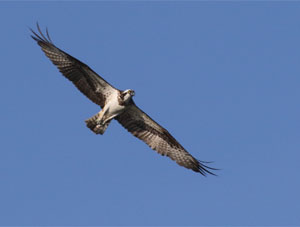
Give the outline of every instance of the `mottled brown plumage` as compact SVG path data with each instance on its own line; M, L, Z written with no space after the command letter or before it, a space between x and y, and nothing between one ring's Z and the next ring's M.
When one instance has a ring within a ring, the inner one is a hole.
M208 173L216 175L210 171L216 169L206 166L203 162L196 159L184 149L170 133L153 120L145 113L136 106L132 98L134 95L134 90L129 90L121 91L115 88L107 82L85 64L56 47L51 40L47 30L46 31L46 36L42 33L38 25L37 26L40 35L32 30L33 34L32 37L38 44L46 55L66 78L70 80L78 89L92 101L103 109L100 112L87 120L86 121L87 127L97 134L103 134L108 126L112 119L115 119L132 134L143 141L159 154L168 156L182 166L205 175Z
M90 67L68 54L58 48L53 44L47 30L47 37L45 37L41 31L39 26L37 25L38 30L40 34L39 35L31 29L31 30L35 36L31 36L38 44L46 55L52 62L53 64L57 66L60 72L68 79L85 95L92 101L103 108L105 104L106 97L110 95L115 89L114 87L107 82L90 68Z
M206 175L206 173L215 174L208 170L217 170L207 166L202 162L196 159L185 150L169 132L157 123L152 119L132 102L123 113L116 117L115 119L132 134L136 137L142 140L154 150L160 154L169 157L180 165L187 168L191 169L196 172L200 172L202 175Z

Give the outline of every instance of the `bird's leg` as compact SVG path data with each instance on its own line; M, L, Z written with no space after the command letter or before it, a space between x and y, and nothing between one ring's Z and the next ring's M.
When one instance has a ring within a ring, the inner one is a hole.
M105 124L104 118L105 120L105 114L108 110L108 109L105 105L104 107L96 116L96 124L102 126Z
M110 115L112 114L107 115L106 113L108 112L109 108L107 108L103 107L105 108L100 111L98 116L97 117L97 124L102 126L106 124L111 121L111 120L117 116L118 116L119 113L117 113Z
M108 126L110 121L107 121L105 113L107 111L103 109L101 111L92 117L88 119L85 121L88 128L90 128L94 133L99 134L103 134Z
M106 116L106 115L101 118L103 119L100 120L99 124L104 125L108 122L112 120L113 118L117 116L117 114L116 114L114 115L113 115L109 117Z
M96 124L101 126L104 125L103 116L104 115L100 116L97 116L96 123ZM100 115L100 114L99 113L99 115Z

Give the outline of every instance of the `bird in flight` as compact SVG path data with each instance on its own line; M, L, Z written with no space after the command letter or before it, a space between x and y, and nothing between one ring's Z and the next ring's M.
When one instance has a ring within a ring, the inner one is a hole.
M30 29L33 33L31 36L37 43L45 54L66 78L72 82L83 94L93 102L101 107L101 111L85 121L88 128L97 134L103 134L113 119L117 120L120 124L136 137L143 141L154 150L163 156L165 155L175 161L179 165L204 175L210 174L215 175L212 171L217 169L206 166L207 162L198 160L185 150L168 131L157 123L139 108L136 105L133 100L135 93L133 89L121 90L115 88L101 77L88 66L55 46L50 37L46 28L46 35L43 34L38 24L37 25L38 33Z

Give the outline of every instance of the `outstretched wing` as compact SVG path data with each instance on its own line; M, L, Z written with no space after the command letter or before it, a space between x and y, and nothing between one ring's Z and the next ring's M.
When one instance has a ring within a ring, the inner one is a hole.
M205 175L208 173L214 175L216 175L209 170L217 170L207 166L203 162L196 159L183 148L169 132L153 120L145 113L135 105L132 100L132 104L129 105L123 113L116 117L119 123L135 136L143 141L153 149L163 156L165 155L169 157L180 165L187 168Z
M31 29L33 35L31 36L38 44L46 55L52 62L53 64L57 66L60 72L68 79L85 95L92 101L102 107L102 109L105 104L106 98L116 89L107 82L96 73L88 66L75 58L61 50L54 45L50 38L47 29L46 32L47 37L42 33L40 28L37 23L38 34Z

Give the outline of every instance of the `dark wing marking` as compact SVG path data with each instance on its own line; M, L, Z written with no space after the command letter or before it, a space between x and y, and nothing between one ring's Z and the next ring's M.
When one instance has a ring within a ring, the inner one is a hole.
M46 36L42 33L40 28L37 23L38 34L31 29L33 35L31 36L38 44L46 55L52 62L53 64L57 66L60 72L68 79L85 95L92 101L102 107L105 105L106 97L110 95L116 89L107 82L85 64L68 54L56 47L51 40L47 29L46 32Z
M203 162L196 159L183 148L169 132L153 120L145 113L140 109L132 102L122 114L116 117L119 123L135 136L143 141L153 149L163 156L165 155L169 157L180 165L187 168L205 175L208 173L214 175L216 175L209 170L217 170L207 166Z

